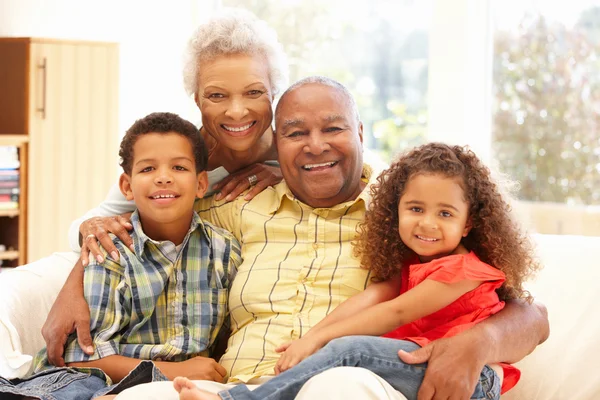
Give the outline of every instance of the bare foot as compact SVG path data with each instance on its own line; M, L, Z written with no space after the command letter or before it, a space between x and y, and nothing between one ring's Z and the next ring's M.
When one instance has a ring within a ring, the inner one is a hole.
M173 383L175 389L179 392L179 396L180 400L222 400L218 395L203 391L197 388L193 382L188 379L184 377L176 377Z

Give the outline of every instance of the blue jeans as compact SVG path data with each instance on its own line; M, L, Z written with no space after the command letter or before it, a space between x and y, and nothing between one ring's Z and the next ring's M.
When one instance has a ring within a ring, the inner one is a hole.
M43 400L89 400L105 394L117 394L130 387L140 384L164 380L168 380L151 361L143 361L117 384L108 386L105 380L97 376L70 368L55 368L38 373L26 379L8 380L0 377L0 399L18 399L22 396L34 397Z
M397 354L400 349L410 352L419 348L418 344L408 341L368 336L349 336L333 340L320 350L297 365L251 391L244 385L237 386L229 390L217 393L224 400L258 400L293 399L305 383L312 377L328 369L341 366L361 367L369 370L378 375L385 380L396 390L400 392L409 400L417 399L417 394L425 374L426 364L409 365L402 362ZM479 380L471 399L500 399L500 384L499 379L493 370L486 366L482 372Z

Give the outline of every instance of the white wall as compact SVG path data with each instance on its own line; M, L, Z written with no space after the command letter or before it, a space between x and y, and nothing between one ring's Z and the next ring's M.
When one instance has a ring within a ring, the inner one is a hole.
M492 30L490 14L490 0L434 0L433 16L429 36L429 76L428 111L429 115L428 140L463 145L469 144L480 158L489 162L491 157L491 130L492 46Z
M120 132L115 133L120 137L124 131L135 119L155 111L174 111L197 123L200 117L191 100L186 97L181 78L181 55L189 35L203 14L209 12L217 2L212 0L175 0L171 1L113 0L94 1L86 0L0 0L0 36L19 37L37 37L120 42Z

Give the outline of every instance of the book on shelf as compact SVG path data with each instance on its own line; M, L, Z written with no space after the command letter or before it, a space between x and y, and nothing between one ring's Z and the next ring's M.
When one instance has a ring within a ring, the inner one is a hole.
M17 194L0 194L0 203L9 202L18 202L19 200L19 195Z
M20 164L18 156L18 151L16 146L0 146L0 170L15 170L20 167Z
M0 202L0 210L7 210L18 209L19 207L19 202L17 201L2 201L4 202Z
M1 187L0 185L0 195L19 195L20 193L20 189L18 186L12 187Z

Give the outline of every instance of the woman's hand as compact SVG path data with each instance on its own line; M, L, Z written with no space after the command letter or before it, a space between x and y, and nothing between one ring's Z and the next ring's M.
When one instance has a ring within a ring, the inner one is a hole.
M226 201L230 201L236 198L244 191L252 187L243 199L250 200L269 186L279 183L282 179L281 171L279 166L272 166L260 163L249 166L229 175L220 182L214 185L213 189L218 192L215 197L217 201L225 198Z
M283 353L274 368L276 376L277 375L291 368L323 347L315 341L308 338L303 338L285 344L275 349L276 352Z
M100 264L104 261L100 248L101 245L115 260L119 260L119 254L108 233L112 233L122 240L123 243L134 251L132 239L128 231L132 229L132 225L129 221L131 213L118 216L106 217L93 217L83 222L80 226L80 231L81 251L80 260L83 266L87 266L89 259L89 255L90 251Z

